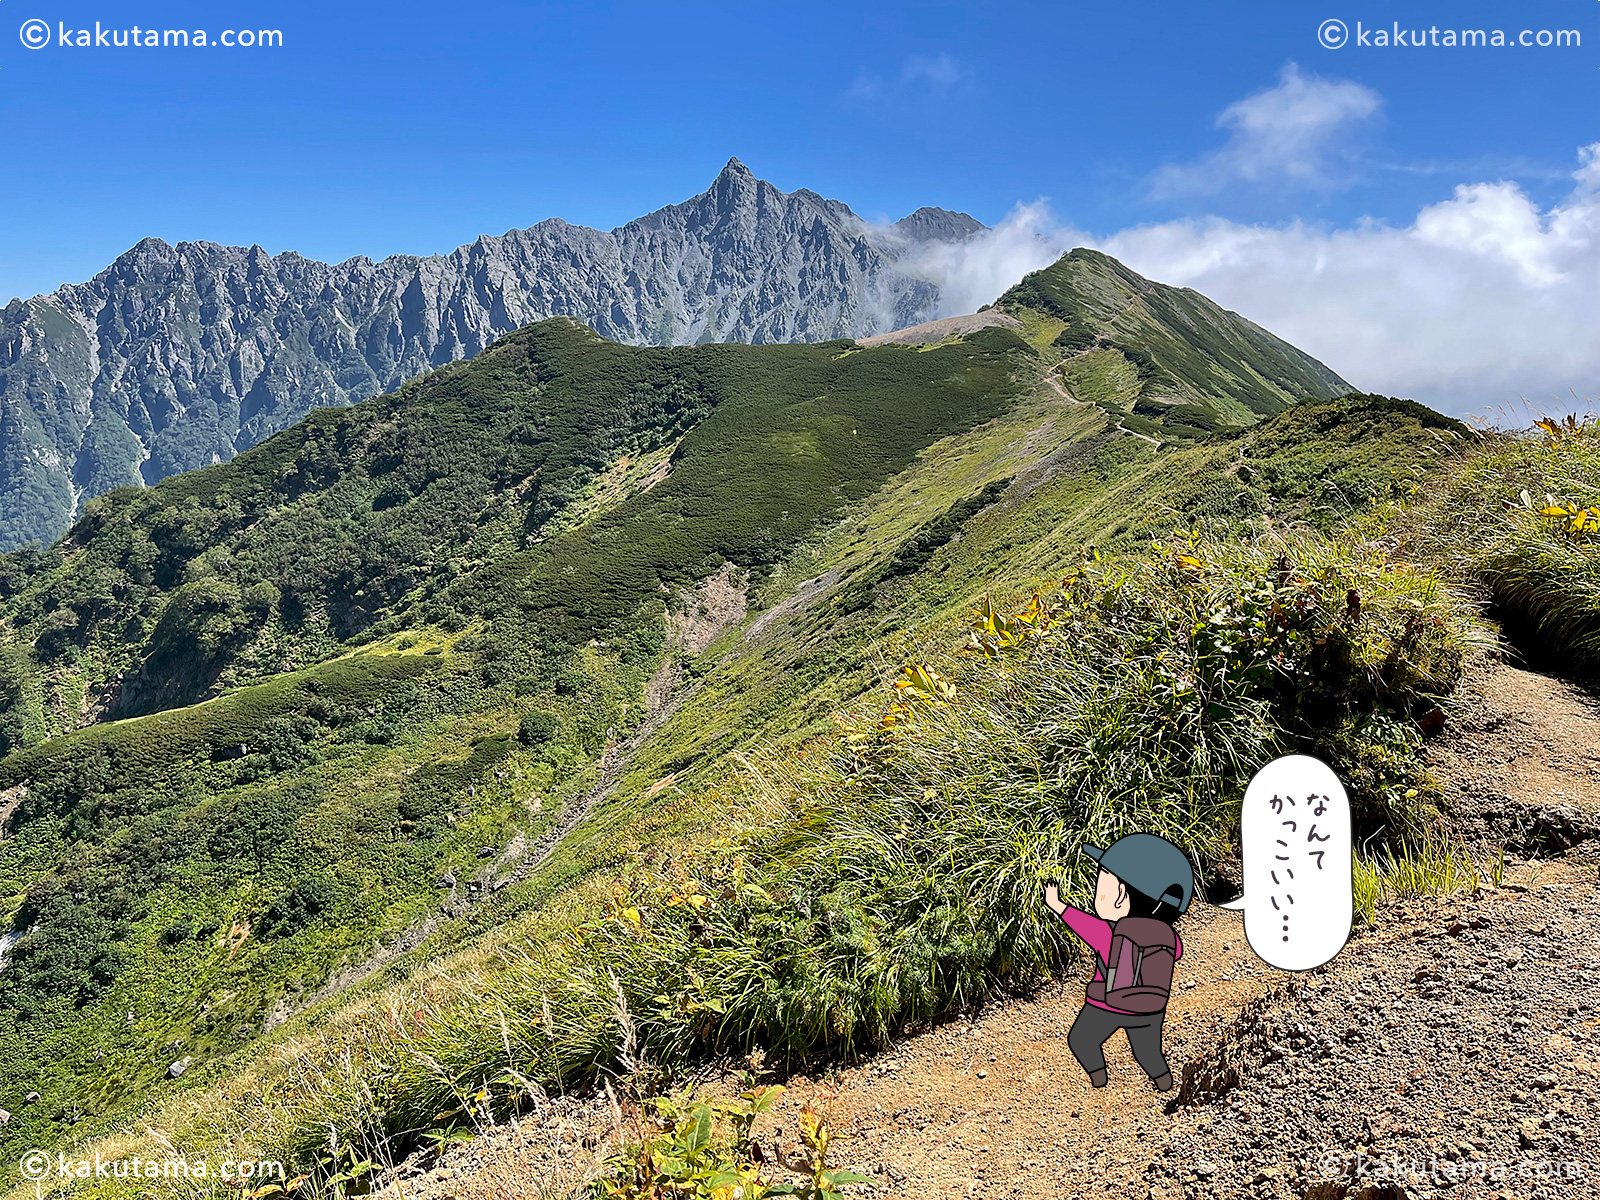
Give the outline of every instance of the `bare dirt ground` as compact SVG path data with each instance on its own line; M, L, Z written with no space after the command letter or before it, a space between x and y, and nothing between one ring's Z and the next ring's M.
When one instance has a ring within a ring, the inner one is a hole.
M1331 964L1298 976L1265 967L1247 950L1239 915L1201 905L1180 926L1186 948L1167 1021L1166 1052L1182 1082L1172 1094L1155 1094L1118 1034L1107 1044L1110 1086L1095 1091L1067 1049L1066 1034L1082 1002L1082 981L1074 979L916 1034L869 1060L816 1078L790 1077L779 1109L756 1127L768 1147L794 1145L799 1107L808 1101L824 1109L836 1133L834 1164L872 1175L858 1194L924 1200L974 1197L1358 1200L1600 1197L1600 1159L1585 1152L1587 1138L1600 1139L1600 884L1593 830L1600 807L1600 721L1591 695L1553 679L1490 663L1467 683L1465 711L1431 748L1457 826L1474 836L1506 836L1540 861L1508 857L1503 885L1456 897L1427 897L1385 906ZM443 1155L416 1157L389 1186L397 1194L425 1200L493 1200L572 1193L629 1124L625 1107L606 1096L554 1100ZM702 1091L729 1095L739 1087L730 1067L700 1079Z
M990 326L998 325L1013 328L1020 328L1020 322L1007 314L992 309L985 312L945 318L858 340L858 344L864 347L872 347L887 344L920 344L937 342Z
M1467 678L1460 692L1465 708L1452 732L1436 741L1430 751L1430 767L1444 785L1453 827L1463 836L1507 843L1522 853L1554 853L1600 836L1600 703L1595 693L1551 677L1498 664L1487 664Z
M9 819L28 797L28 787L24 784L0 792L0 840L4 840Z
M685 596L683 610L670 613L668 619L670 639L674 645L689 654L700 654L725 630L742 621L747 613L747 587L741 582L736 582L736 570L733 563L726 561L721 569Z

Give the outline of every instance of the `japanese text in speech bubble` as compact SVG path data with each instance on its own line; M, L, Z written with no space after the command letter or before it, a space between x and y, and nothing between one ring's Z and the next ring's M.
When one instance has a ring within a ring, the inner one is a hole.
M1256 774L1246 791L1241 810L1244 894L1220 907L1245 911L1245 934L1253 951L1266 963L1284 970L1305 971L1331 960L1343 948L1351 932L1353 915L1352 851L1349 804L1343 785L1327 766L1315 758L1297 755L1276 759Z

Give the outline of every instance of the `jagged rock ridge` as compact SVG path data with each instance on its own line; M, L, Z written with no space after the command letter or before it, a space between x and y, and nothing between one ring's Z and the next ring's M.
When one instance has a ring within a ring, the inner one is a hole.
M91 281L10 305L0 313L0 551L60 536L88 497L228 459L321 406L352 403L383 392L430 367L474 355L502 334L552 315L572 315L612 339L637 344L816 341L877 334L936 316L938 289L896 265L929 240L961 240L985 228L968 215L924 207L888 229L870 227L843 204L804 190L785 194L732 159L707 192L604 233L553 219L432 257L353 258L337 265L250 248L144 239Z

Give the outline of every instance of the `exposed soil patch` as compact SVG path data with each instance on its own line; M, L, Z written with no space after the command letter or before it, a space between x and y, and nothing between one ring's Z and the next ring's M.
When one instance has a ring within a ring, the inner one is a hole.
M5 838L8 821L11 817L28 797L29 791L27 784L20 784L10 789L0 791L0 841Z
M744 585L735 582L736 570L732 562L726 562L720 570L687 595L683 611L668 614L669 643L689 654L700 654L726 629L742 621L747 613L747 593Z
M985 312L945 318L858 340L858 344L864 347L872 347L887 344L919 344L934 343L991 326L1002 326L1015 329L1021 327L1021 321L997 310L991 309Z
M1466 707L1459 721L1429 749L1429 766L1444 785L1452 827L1464 838L1507 843L1519 853L1555 853L1600 836L1600 705L1593 694L1564 681L1489 661L1473 671L1460 690Z
M726 630L743 621L748 611L748 592L745 583L736 582L737 573L733 563L725 562L721 569L684 596L682 610L668 612L667 653L647 684L645 694L646 709L652 718L659 718L683 685L680 655L695 655L701 653ZM648 733L643 731L634 738L634 744L641 744ZM655 719L649 731L659 726L661 720Z

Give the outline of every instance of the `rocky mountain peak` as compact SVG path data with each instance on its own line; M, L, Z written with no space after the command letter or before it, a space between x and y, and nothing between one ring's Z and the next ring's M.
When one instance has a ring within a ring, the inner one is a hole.
M728 163L719 174L706 194L711 199L716 210L724 213L743 209L754 205L762 189L777 190L769 184L757 179L737 158L730 158Z
M966 213L925 206L918 209L894 224L895 230L907 237L917 241L962 241L984 231L987 227Z
M182 247L175 247L158 237L145 237L113 260L102 275L109 275L137 273L156 263L169 263L180 251Z
M612 340L636 344L693 344L707 341L808 342L889 332L937 316L938 288L901 268L900 257L913 242L968 235L982 226L966 215L925 207L899 224L896 236L878 237L845 204L806 190L784 193L733 157L704 193L606 232L551 219L430 257L352 258L336 265L250 247L144 238L93 279L0 311L0 551L61 535L87 499L118 486L151 484L170 474L226 460L319 406L353 403L397 386L421 371L475 354L509 331L556 314L572 315Z

